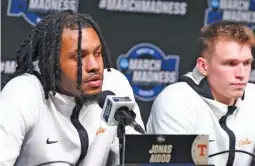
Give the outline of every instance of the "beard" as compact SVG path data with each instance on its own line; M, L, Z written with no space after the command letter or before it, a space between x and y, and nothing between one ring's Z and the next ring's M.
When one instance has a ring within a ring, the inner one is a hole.
M85 107L89 105L97 103L98 94L94 94L92 95L84 95L79 97L75 97L75 101L76 105L75 107L80 110L84 107Z
M95 104L97 101L98 97L101 92L96 94L88 94L85 92L80 90L80 94L79 95L75 95L66 90L60 86L57 86L57 92L68 96L76 98L75 99L76 105L78 104L80 106L81 106L80 104L85 105L83 106L87 106L91 104Z
M83 105L85 106L96 103L98 98L99 93L97 94L86 94L82 96L81 95L81 100L85 103Z

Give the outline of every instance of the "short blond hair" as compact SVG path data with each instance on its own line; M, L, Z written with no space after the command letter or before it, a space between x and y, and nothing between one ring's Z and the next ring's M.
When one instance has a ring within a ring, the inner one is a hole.
M241 44L248 45L252 48L255 47L255 37L253 31L249 28L243 24L235 22L225 21L218 21L211 24L205 26L201 28L199 38L198 36L198 41L200 52L200 56L202 56L203 57L205 52L208 51L213 51L214 46L216 42L220 40L231 41L235 41Z

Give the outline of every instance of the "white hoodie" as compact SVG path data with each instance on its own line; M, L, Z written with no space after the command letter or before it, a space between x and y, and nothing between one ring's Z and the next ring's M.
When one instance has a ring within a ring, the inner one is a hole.
M230 106L220 103L213 99L207 80L201 76L195 68L194 71L189 73L180 79L182 81L168 86L158 95L153 104L147 126L147 133L160 134L205 134L209 135L209 155L226 150L241 150L253 153L255 146L255 84L248 84L245 90L245 93L243 97L237 100L235 106ZM249 166L251 163L252 157L246 154L237 152L235 153L225 153L209 158L209 164L213 164L216 166Z
M41 84L36 76L28 74L24 74L13 79L7 84L1 93L0 116L0 166L7 166L15 165L20 166L24 166L47 165L47 163L51 165L75 165L81 154L81 143L77 130L70 120L75 104L74 98L58 93L54 96L50 95L48 100L44 99L44 92ZM116 126L109 126L100 118L102 110L97 103L86 105L81 109L79 116L79 121L86 130L89 138L89 145L86 156L80 165L85 166L101 166L106 165L107 159L110 151L113 151L113 163L115 164L119 159L118 155L119 151L118 139L116 135ZM104 70L103 90L112 90L116 95L123 96L128 96L134 99L132 89L128 81L125 76L115 69L111 69L111 72ZM136 114L136 121L143 127L144 127L137 104L134 110ZM137 133L131 128L127 126L126 131L128 134Z

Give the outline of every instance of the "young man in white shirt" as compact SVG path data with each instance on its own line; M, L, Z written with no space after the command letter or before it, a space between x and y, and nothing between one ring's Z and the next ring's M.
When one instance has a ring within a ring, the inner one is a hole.
M113 151L113 163L118 163L119 158L118 139L116 133L116 126L108 126L101 118L102 110L96 102L97 95L103 90L108 90L113 91L116 95L127 96L134 99L132 89L124 75L117 71L111 68L109 55L107 47L99 28L92 18L88 15L76 13L68 11L54 13L45 17L34 29L29 36L23 43L20 49L17 53L17 67L13 77L5 86L1 93L0 126L0 165L8 166L12 165L23 166L48 165L54 164L67 165L99 166L106 165L107 159L110 151ZM139 109L136 104L134 111L136 114L136 121L144 128ZM128 133L138 133L128 126L125 131ZM107 66L104 70L104 62Z
M196 66L194 70L181 77L179 82L165 88L154 101L149 119L147 125L147 132L161 134L209 134L209 155L228 150L232 151L237 150L242 150L252 154L255 147L255 132L254 128L255 124L255 85L248 83L253 58L252 53L252 48L255 44L254 33L247 27L238 23L224 21L220 21L204 27L201 30L198 42L200 46L200 56L197 60ZM245 153L232 152L209 157L209 163L218 166L249 166L252 160L251 156Z

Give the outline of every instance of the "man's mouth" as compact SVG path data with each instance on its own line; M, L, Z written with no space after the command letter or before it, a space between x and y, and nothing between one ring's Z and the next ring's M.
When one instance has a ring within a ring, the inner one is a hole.
M102 84L102 77L99 75L94 75L90 77L88 77L90 78L85 81L83 82L89 85L88 86L96 88L101 86Z
M232 83L231 85L238 88L242 88L246 86L246 83Z

